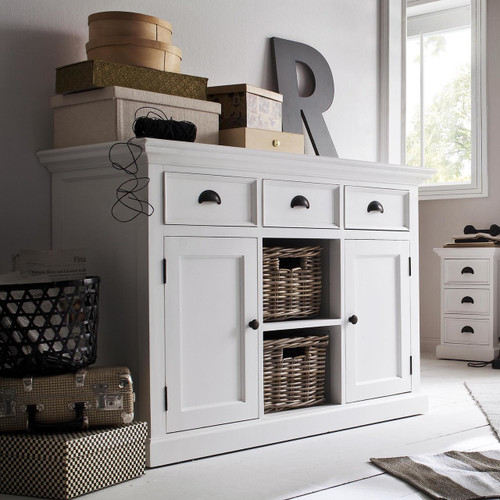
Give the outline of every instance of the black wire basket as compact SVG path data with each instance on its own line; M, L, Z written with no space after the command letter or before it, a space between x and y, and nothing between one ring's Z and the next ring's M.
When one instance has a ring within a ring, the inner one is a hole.
M97 355L97 348L99 277L88 277L84 279L43 283L0 285L0 376L46 375L74 371L94 363Z

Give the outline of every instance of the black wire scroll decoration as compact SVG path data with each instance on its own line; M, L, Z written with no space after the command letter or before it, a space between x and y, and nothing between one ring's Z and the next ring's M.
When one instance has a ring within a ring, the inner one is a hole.
M139 198L138 193L146 189L150 180L148 176L136 176L139 170L138 161L143 151L141 146L132 142L134 138L150 137L152 138L194 142L196 138L197 129L196 125L188 121L177 121L168 118L162 110L149 106L143 106L136 110L132 127L135 136L126 141L113 144L110 148L108 156L111 164L115 169L120 170L132 176L132 178L125 181L116 189L116 200L111 209L112 216L119 222L129 222L141 215L151 216L154 212L154 207L148 202ZM112 159L113 150L120 146L127 146L131 159L129 164L124 166ZM122 217L123 210L129 210L134 213L129 217ZM143 116L137 116L143 114L146 110L150 110Z
M132 221L141 215L151 216L154 211L154 207L148 202L139 198L137 194L148 186L150 179L146 176L139 177L137 175L139 168L137 162L142 154L143 150L141 146L132 142L133 138L125 142L120 142L113 144L110 148L108 156L111 164L113 168L120 170L132 176L132 178L126 180L120 184L116 190L116 200L111 209L111 213L114 219L123 223ZM113 150L120 146L126 146L131 156L131 160L129 164L123 165L112 159ZM122 217L121 212L124 208L133 212L133 215L126 217Z

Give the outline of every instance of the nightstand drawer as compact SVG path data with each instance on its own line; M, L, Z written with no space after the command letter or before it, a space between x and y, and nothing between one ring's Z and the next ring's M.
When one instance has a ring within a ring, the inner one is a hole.
M263 180L263 226L337 228L339 224L339 185Z
M345 186L345 225L346 229L371 229L409 231L409 191L380 188L367 188L363 187Z
M465 314L490 315L490 293L489 289L444 289L444 314L452 313Z
M488 344L489 334L489 325L490 323L488 319L453 318L446 317L444 320L445 325L444 342L462 344Z
M256 211L257 181L251 178L204 175L196 175L177 173L165 173L164 182L164 210L165 224L207 225L234 226L255 226L257 219Z
M444 284L460 284L464 283L479 284L489 284L489 279L490 261L487 259L444 259Z

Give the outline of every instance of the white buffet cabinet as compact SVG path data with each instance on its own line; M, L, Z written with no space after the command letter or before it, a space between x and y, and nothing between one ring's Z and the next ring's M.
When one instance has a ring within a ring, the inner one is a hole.
M53 248L87 248L89 273L101 276L98 365L125 364L131 368L137 395L136 419L149 422L148 466L155 466L418 414L426 410L427 398L419 393L418 186L428 176L422 169L313 156L263 152L220 146L141 139L134 142L142 147L138 175L150 177L149 185L136 196L149 202L154 210L151 216L140 215L131 222L120 223L110 215L119 184L131 176L110 166L108 143L39 152L39 159L52 174ZM321 405L272 413L263 413L263 339L272 332L305 331L329 336L326 367L326 401ZM323 247L321 311L317 317L264 323L262 303L262 247L275 243L314 245ZM113 148L113 160L127 166L131 155L126 147ZM309 206L290 206L296 196L307 199Z

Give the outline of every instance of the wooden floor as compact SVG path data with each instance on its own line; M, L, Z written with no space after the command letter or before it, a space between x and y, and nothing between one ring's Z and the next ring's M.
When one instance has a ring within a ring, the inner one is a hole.
M479 368L468 367L466 362L438 360L429 357L422 360L422 392L429 395L430 410L427 414L289 442L148 470L143 477L85 496L85 500L178 500L210 499L215 500L280 500L294 498L309 500L357 500L424 499L428 497L378 469L369 462L370 457L397 456L413 454L432 454L448 450L499 449L500 444L480 410L473 401L464 385L464 381L475 380L500 379L500 371L489 367ZM29 497L4 496L11 500Z

